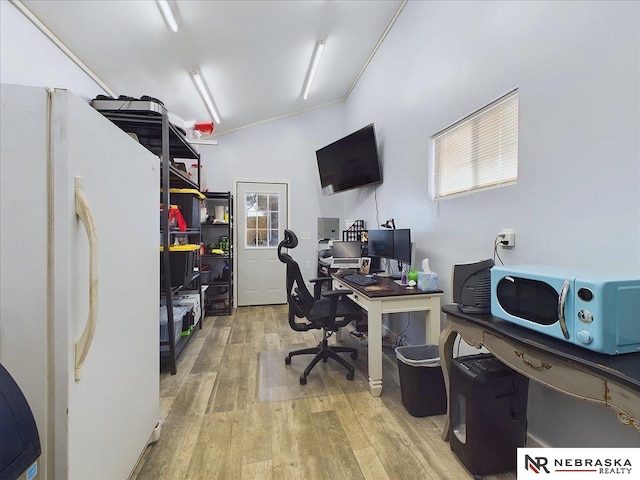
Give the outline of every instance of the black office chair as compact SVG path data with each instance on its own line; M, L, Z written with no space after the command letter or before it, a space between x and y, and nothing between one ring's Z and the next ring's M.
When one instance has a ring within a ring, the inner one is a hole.
M322 285L326 282L331 281L331 277L318 278L310 280L314 286L314 296L310 293L305 284L298 263L288 254L283 252L283 248L292 249L298 245L298 238L292 230L285 230L283 239L278 246L278 259L287 265L286 278L287 297L289 308L289 324L294 331L307 331L313 329L323 329L323 338L317 347L303 349L290 352L285 358L285 363L289 365L293 356L305 354L314 354L315 356L299 378L302 385L306 384L306 378L317 363L322 359L325 364L330 357L343 365L348 371L346 377L349 381L354 379L355 368L341 357L337 353L350 353L352 359L357 359L358 352L356 348L328 346L328 338L334 333L351 322L360 318L360 308L345 298L351 290L338 290L322 291ZM298 322L295 318L306 318L306 322Z

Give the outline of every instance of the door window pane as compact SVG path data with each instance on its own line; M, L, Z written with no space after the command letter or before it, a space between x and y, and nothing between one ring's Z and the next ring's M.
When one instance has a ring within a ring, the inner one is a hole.
M277 246L279 242L279 237L278 230L272 230L269 230L270 234L269 239L269 246L272 247L277 247Z
M267 201L268 195L264 194L258 194L257 196L258 202L257 200L258 209L262 212L266 211L267 209Z
M280 240L279 225L280 208L279 210L280 201L279 194L254 192L245 194L245 206L246 228L245 248L270 248L277 247Z

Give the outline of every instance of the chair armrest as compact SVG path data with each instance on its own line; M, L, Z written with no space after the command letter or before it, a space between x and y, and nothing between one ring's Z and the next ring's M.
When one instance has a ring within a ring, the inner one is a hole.
M349 294L353 293L353 291L348 289L336 289L334 290L326 291L321 294L324 298L327 298L330 302L329 317L333 323L335 321L339 303L344 303L345 301L349 301L351 300L343 297L348 297Z
M314 278L308 281L313 285L314 292L313 294L315 300L319 300L321 295L322 287L325 283L332 281L332 277L321 277L317 278Z

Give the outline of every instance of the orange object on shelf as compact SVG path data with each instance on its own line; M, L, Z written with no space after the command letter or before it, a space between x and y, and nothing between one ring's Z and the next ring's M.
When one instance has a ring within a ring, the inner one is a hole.
M194 124L194 128L202 133L206 135L209 135L213 133L215 127L213 122L197 122L195 123Z
M187 225L185 220L179 208L174 205L170 205L169 212L168 211L169 217L169 222L171 225L172 220L176 220L179 230L182 232L186 231Z

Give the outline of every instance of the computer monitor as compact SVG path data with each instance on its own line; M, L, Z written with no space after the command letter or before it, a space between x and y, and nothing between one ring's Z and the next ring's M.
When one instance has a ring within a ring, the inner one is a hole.
M410 229L397 229L393 231L393 241L394 249L393 258L399 262L409 266L412 260L411 255L411 238Z
M332 254L333 258L361 258L361 241L334 241L332 248Z
M394 258L394 237L393 230L368 230L368 255L371 257L390 258Z

